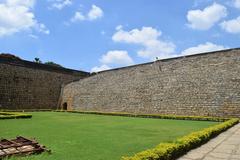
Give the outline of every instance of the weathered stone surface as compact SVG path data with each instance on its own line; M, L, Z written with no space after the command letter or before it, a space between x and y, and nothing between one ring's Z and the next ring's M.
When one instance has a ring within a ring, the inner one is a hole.
M208 157L206 157L202 160L224 160L222 159L217 158L217 159L214 157L206 156Z
M191 160L193 159L185 158L187 157L182 157L177 160Z
M231 159L236 159L240 160L240 155L233 155L232 154Z
M185 157L184 155L185 158L194 159L202 159L205 155L207 153L199 152L195 153L197 152L189 152Z
M56 109L58 102L62 84L70 82L79 79L88 75L86 72L81 72L73 70L62 68L58 68L26 61L18 60L13 60L4 58L0 58L0 109Z
M239 160L240 158L240 154L239 149L240 145L240 141L236 141L239 142L234 144L229 145L228 141L231 140L233 140L233 137L237 137L236 136L240 130L240 124L237 124L237 125L221 134L217 137L205 144L196 149L192 150L185 155L178 159L179 160L186 158L194 160ZM222 139L222 135L224 135L225 139ZM212 142L214 141L215 146L212 145ZM217 140L220 143L216 143Z
M212 152L209 154L209 157L212 157L216 159L226 159L230 158L231 154L226 153Z
M69 84L64 87L62 104L66 102L68 105L68 109L91 111L121 112L144 113L175 114L182 115L213 116L240 117L240 49L229 50L196 55L178 58L167 59L145 64L128 67L101 72L97 74Z

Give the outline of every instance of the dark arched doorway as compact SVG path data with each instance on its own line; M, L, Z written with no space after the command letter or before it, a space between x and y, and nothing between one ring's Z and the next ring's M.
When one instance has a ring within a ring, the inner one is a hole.
M62 106L62 108L63 110L67 110L67 102L64 102Z

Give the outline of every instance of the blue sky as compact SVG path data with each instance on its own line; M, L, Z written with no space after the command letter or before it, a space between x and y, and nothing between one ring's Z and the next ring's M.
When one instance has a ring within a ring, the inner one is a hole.
M180 0L133 0L129 1L125 0L118 1L114 0L42 0L0 0L0 52L15 54L23 59L32 61L35 57L39 57L43 61L53 61L64 66L64 67L87 71L96 71L129 65L152 61L158 57L159 59L203 52L240 47L240 0Z

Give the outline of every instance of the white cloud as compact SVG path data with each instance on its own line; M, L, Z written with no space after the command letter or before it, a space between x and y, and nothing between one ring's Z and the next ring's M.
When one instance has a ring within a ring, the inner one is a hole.
M187 15L188 25L190 28L195 29L202 30L206 30L210 29L213 25L223 18L227 16L227 8L222 5L215 3L211 4L213 5L207 7L202 10L192 10L188 11Z
M130 65L134 63L131 57L129 56L127 51L119 50L112 50L114 51L109 51L105 54L104 54L100 60L101 63L106 64L110 64L125 65Z
M40 32L44 33L49 34L49 30L47 30L44 24L38 23L33 12L32 11L33 6L34 8L35 1L33 0L23 0L25 1L19 0L6 0L2 2L4 3L0 3L0 37L3 36L11 35L18 32L33 29L33 28Z
M115 29L118 30L120 30L124 27L122 25L118 25Z
M35 24L35 26L36 30L37 30L42 33L46 34L50 34L50 32L46 27L44 24L38 23L39 24Z
M240 9L240 0L234 0L234 6L239 9Z
M227 32L235 34L233 33L240 33L240 16L235 19L230 20L226 21L224 21L220 24L221 28Z
M82 12L78 11L76 11L74 15L71 19L70 21L73 22L82 21L86 20L91 21L102 18L104 14L103 10L99 7L95 5L92 5L92 7L85 16Z
M201 53L215 51L226 49L229 48L221 45L214 44L210 42L206 42L205 44L199 44L198 46L192 47L189 48L183 51L182 51L181 55L188 55Z
M107 70L112 69L110 67L104 64L102 65L98 67L98 66L92 68L91 71L92 72L97 72L105 70Z
M130 31L125 31L120 27L116 27L117 31L112 37L113 41L118 42L122 42L130 44L134 44L141 45L142 49L137 52L139 57L148 58L152 60L156 58L156 57L163 58L170 57L175 51L175 45L171 42L169 42L159 39L162 33L156 29L155 29L151 27L142 27L142 29L134 29Z
M52 3L51 8L55 8L60 10L68 6L71 6L73 2L71 1L73 0L55 0L53 4Z
M31 9L34 5L35 3L35 0L5 0L6 5L11 6L24 6L28 8L31 7Z
M90 11L88 13L88 18L89 20L93 20L103 17L103 12L101 8L95 5L92 5L92 7Z
M134 64L133 60L132 59L129 55L127 51L121 50L111 50L113 51L108 51L106 54L102 55L101 59L98 60L102 63L102 65L98 67L98 66L93 67L91 70L91 72L97 72L105 70L108 70L112 68L109 65L117 66L122 65L129 65Z
M34 39L38 39L39 37L35 35L31 34L29 34L29 38L30 37Z
M82 21L86 19L85 16L80 12L79 11L75 12L75 15L71 18L71 22Z

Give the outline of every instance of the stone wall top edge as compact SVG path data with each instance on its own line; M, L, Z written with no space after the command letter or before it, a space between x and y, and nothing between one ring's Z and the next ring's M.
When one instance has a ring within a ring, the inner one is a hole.
M2 57L0 57L0 63L2 63L10 65L23 67L35 69L46 70L48 71L61 73L66 74L79 74L87 76L91 74L88 72L77 70L61 67L50 66L50 65L45 64L41 64L29 61L23 60L18 60Z
M199 53L195 54L182 56L169 58L157 60L155 61L144 63L133 65L122 67L112 69L101 71L95 73L91 73L91 75L94 75L106 72L114 71L119 70L125 69L132 68L140 66L142 66L156 63L157 62L164 62L180 59L187 58L196 57L208 55L212 54L221 53L233 51L238 50L236 51L240 51L240 48L233 48L229 49L221 50L216 51L208 52Z
M232 48L234 49L229 49L217 51L211 52L200 53L192 55L183 56L170 58L166 59L163 59L156 61L145 63L138 64L124 67L116 68L108 70L102 71L96 73L92 73L88 76L80 79L75 80L66 84L65 87L72 84L73 83L80 81L84 79L86 79L90 78L94 76L97 76L99 74L111 72L120 71L122 70L134 68L142 66L149 65L153 64L157 62L166 62L186 58L195 57L206 56L211 54L222 53L234 51L236 50L240 52L240 48Z

